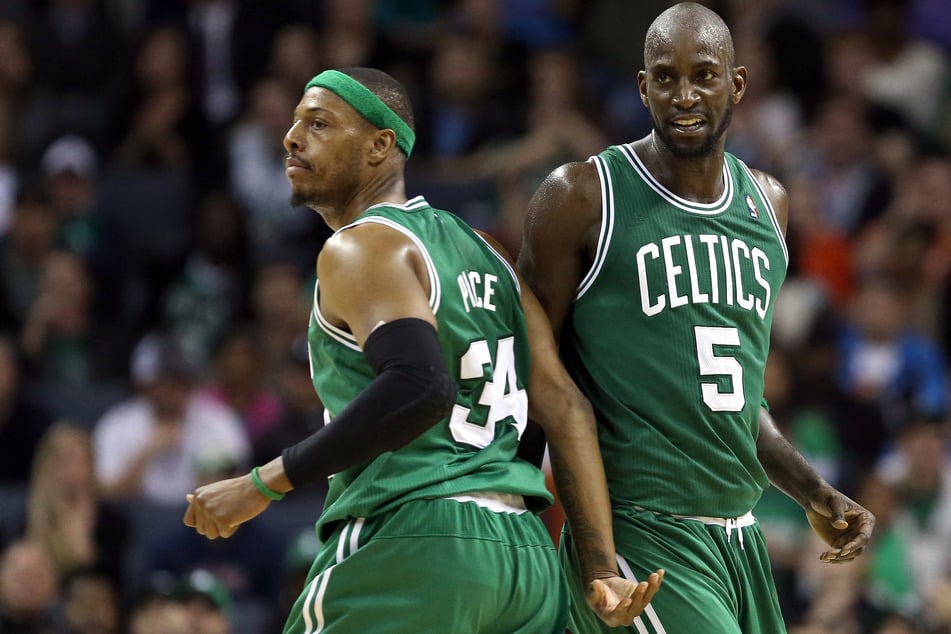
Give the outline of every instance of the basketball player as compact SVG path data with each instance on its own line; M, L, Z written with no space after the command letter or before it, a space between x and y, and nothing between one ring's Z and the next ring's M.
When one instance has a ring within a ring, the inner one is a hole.
M592 613L607 623L630 623L658 589L663 573L658 570L639 584L616 575L609 503L591 409L560 364L545 314L527 288L522 299L514 267L487 241L454 216L404 193L404 166L414 143L412 111L403 88L387 74L369 68L322 72L308 84L285 139L287 173L296 203L314 208L335 232L320 252L308 343L314 384L331 417L328 426L248 475L199 488L190 498L184 522L210 538L225 537L291 489L334 475L317 530L323 544L285 627L285 633L563 633L566 624L568 594L555 550L536 512L552 503L541 470L515 456L530 413L545 427L569 520L578 531L578 551Z
M762 400L771 318L787 265L787 198L781 183L725 152L725 132L747 85L746 68L734 64L732 36L720 17L701 5L683 2L662 13L647 30L644 69L637 78L640 95L652 118L653 132L632 143L610 147L588 161L563 165L547 177L531 201L519 266L548 313L567 369L594 406L612 503L620 572L630 580L644 579L657 567L667 570L663 587L628 631L646 634L698 632L769 634L784 632L762 533L750 511L770 481L801 504L811 525L830 547L819 556L826 562L850 561L865 549L875 520L869 512L827 484L780 435ZM570 525L563 536L562 558L574 596L569 630L577 634L609 631L576 603L583 596L576 535Z

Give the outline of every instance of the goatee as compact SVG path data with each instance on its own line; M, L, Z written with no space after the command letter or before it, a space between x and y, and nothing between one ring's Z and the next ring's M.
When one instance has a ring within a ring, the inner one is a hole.
M710 134L701 146L685 146L677 143L667 128L659 126L653 116L651 119L654 130L666 148L678 159L685 159L700 158L712 155L715 151L720 140L726 132L732 121L734 104L730 101L717 128Z
M310 196L303 192L298 192L294 191L290 198L290 205L295 208L302 207L307 207L310 200Z

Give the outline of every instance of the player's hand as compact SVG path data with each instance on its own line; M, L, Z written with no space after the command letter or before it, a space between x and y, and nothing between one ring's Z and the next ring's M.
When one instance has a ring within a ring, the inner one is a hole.
M830 563L841 563L857 558L868 545L875 523L874 515L856 502L831 487L824 487L813 495L809 503L805 508L807 519L816 534L832 548L821 553L820 560Z
M189 504L182 521L188 526L195 528L198 533L211 539L230 537L241 524L257 516L269 506L270 500L262 495L254 486L249 475L224 480L200 487L193 493L185 496Z
M586 589L586 599L589 605L603 622L612 627L631 625L636 617L640 615L660 587L664 576L664 570L660 569L648 577L647 581L635 582L617 576L591 580Z

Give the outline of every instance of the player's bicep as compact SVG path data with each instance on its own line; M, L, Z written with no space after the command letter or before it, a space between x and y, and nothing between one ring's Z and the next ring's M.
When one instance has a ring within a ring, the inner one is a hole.
M424 266L420 265L421 254L416 246L405 236L391 228L368 223L338 234L326 242L318 259L319 303L322 314L333 323L350 331L361 346L372 331L380 324L406 318L420 319L436 326L436 322L429 300L429 279Z
M555 170L540 186L531 199L524 228L522 245L518 260L518 268L535 293L550 319L554 332L559 333L570 307L572 299L584 272L588 242L592 228L600 223L600 185L591 163L573 163Z

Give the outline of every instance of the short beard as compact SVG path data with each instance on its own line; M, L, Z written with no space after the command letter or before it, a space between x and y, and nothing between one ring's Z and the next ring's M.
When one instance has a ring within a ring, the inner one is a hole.
M720 124L712 134L707 137L705 143L698 147L687 147L677 144L667 128L659 126L654 118L651 118L654 131L668 150L678 159L688 159L701 158L713 155L720 140L726 132L732 121L734 105L731 100L727 106Z
M300 192L296 192L291 195L290 200L290 205L294 208L302 207L306 207L310 201L310 197L306 193Z

